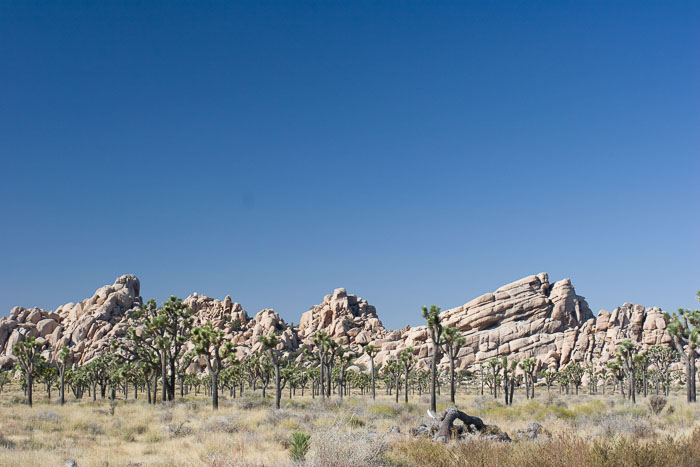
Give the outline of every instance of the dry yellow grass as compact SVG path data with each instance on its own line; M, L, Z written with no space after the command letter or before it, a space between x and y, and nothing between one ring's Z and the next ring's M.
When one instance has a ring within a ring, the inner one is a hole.
M427 397L412 396L410 404L394 403L393 398L382 394L374 404L369 398L355 395L338 404L337 398L327 401L307 397L284 401L282 410L274 411L271 402L249 392L242 398L221 401L219 411L212 411L206 396L190 396L172 403L149 405L144 399L113 402L69 399L65 406L43 399L40 391L33 409L22 404L20 389L14 387L0 395L0 466L59 465L72 459L80 466L130 465L290 465L290 435L297 430L311 433L311 449L306 459L313 465L424 465L431 458L434 465L498 465L511 458L521 460L520 466L537 460L537 455L557 449L574 461L578 451L586 459L604 464L629 450L644 453L643 446L649 446L650 452L687 449L667 443L683 443L690 438L700 441L700 432L694 432L700 419L700 408L686 405L681 394L671 396L668 407L657 417L652 416L643 397L635 406L616 396L567 396L541 391L533 402L517 393L514 407L506 407L492 397L460 394L457 405L464 411L482 417L486 423L498 425L512 435L532 421L539 421L554 436L550 439L526 443L499 444L492 442L454 444L448 447L428 441L411 439L407 430L426 421ZM640 459L658 464L677 461L677 457L647 455ZM402 434L389 434L391 426L399 426ZM443 397L439 405L448 406ZM577 465L592 465L583 461Z

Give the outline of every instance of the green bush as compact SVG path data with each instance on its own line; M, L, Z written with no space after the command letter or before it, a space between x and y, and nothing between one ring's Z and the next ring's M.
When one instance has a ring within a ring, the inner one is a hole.
M300 431L296 431L291 434L290 444L291 446L291 451L290 455L291 459L295 461L299 461L304 460L305 456L309 449L310 445L309 441L311 435Z

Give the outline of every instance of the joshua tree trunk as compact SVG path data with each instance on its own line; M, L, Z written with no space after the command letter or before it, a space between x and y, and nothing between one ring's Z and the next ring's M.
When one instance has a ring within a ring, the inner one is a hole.
M275 366L275 383L276 387L275 396L275 407L276 409L280 409L280 405L281 395L282 390L280 378L280 371L279 364L278 362Z
M60 373L60 404L63 405L65 404L65 369L63 369Z
M374 363L374 359L375 358L371 357L371 376L372 394L372 398L374 402L376 396L375 387L375 374Z
M480 366L480 378L481 382L480 395L483 396L484 394L484 379L483 370L483 366Z
M323 359L321 360L320 369L320 376L319 380L320 388L320 392L322 399L325 399L324 376L325 376Z
M30 407L32 407L33 403L33 386L32 371L30 370L31 371L27 371L26 377L27 387L27 392L26 390L27 398L27 402Z
M394 387L395 385L395 402L398 403L399 397L399 375L397 371L395 378Z
M431 386L430 407L431 411L436 412L436 408L437 404L436 399L436 390L437 368L437 362L439 346L435 339L433 339L433 353L431 361Z
M153 396L152 401L153 405L156 405L157 399L158 378L158 377L157 373L155 376L154 374L153 391Z
M210 371L211 380L212 402L212 406L213 410L218 410L218 372L214 371Z
M450 391L451 403L455 405L455 395L456 391L455 386L455 375L454 360L453 356L450 356Z
M405 403L408 403L409 382L408 380L409 374L409 373L407 370L405 374L405 378L404 399Z

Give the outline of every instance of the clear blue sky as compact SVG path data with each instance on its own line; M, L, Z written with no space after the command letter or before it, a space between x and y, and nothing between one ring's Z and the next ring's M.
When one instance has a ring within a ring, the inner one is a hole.
M270 306L292 321L337 286L369 299L388 328L420 323L419 306L433 303L450 308L523 276L547 271L553 281L568 276L596 313L627 301L670 309L695 306L700 275L700 2L346 2L50 2L4 1L0 4L0 197L0 315L15 305L51 307L84 298L125 272L140 276L144 297L185 296L194 291L222 299L228 293L251 313Z

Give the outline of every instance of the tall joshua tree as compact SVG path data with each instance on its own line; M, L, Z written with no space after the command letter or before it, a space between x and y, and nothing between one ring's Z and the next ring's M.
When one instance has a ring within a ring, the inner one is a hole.
M697 348L700 343L700 310L681 309L672 316L667 313L665 317L667 324L667 330L672 337L675 346L678 352L681 356L686 366L686 388L687 402L696 402L696 373L695 362L697 355ZM700 290L697 295L700 301Z
M515 359L509 362L506 356L501 357L501 365L503 369L503 382L505 401L505 405L512 405L514 388L515 386L515 371L517 367L518 363Z
M60 380L60 404L64 406L65 400L65 375L67 367L72 360L72 355L68 347L63 347L59 353L57 357L57 361Z
M356 354L346 347L339 345L337 352L337 359L339 367L338 393L340 401L342 402L344 392L346 388L346 381L345 374L347 369L352 363L356 357Z
M207 323L205 326L192 329L192 339L195 345L195 351L200 355L204 356L206 361L208 371L211 381L212 408L218 411L218 388L219 384L218 379L220 373L225 367L227 360L233 356L233 346L231 342L224 340L224 334L222 330L212 328L211 323Z
M274 334L269 336L260 336L257 338L267 352L270 359L275 369L275 408L280 409L281 392L282 392L280 373L280 352L277 348L279 341L277 337Z
M313 341L317 354L317 358L319 362L320 374L319 385L320 383L320 393L322 398L326 398L325 383L325 365L327 360L327 356L329 352L329 338L324 330L315 335Z
M522 360L519 365L522 370L523 370L526 390L526 399L534 398L534 380L535 374L537 367L537 359L533 357Z
M450 398L452 404L455 404L455 395L456 391L455 386L455 360L461 347L467 342L464 336L460 334L456 327L448 327L444 329L444 335L443 346L450 360Z
M39 344L34 337L29 337L24 340L13 347L13 354L17 357L18 363L26 379L27 391L27 404L31 407L33 403L32 391L33 387L33 378L40 360L40 348Z
M436 394L437 372L437 365L443 329L440 320L440 307L432 304L428 310L427 306L422 306L422 316L426 319L427 325L433 345L431 364L431 392L430 409L433 413L437 411Z
M409 374L414 365L414 347L408 347L402 351L399 356L400 361L403 365L404 369L404 395L405 403L408 403L409 379Z
M617 352L620 357L624 371L628 381L628 397L636 404L636 380L634 360L635 359L636 351L635 345L629 340L625 340L618 345Z
M651 364L655 367L655 371L658 376L657 381L657 394L659 384L663 386L664 393L665 397L669 395L670 383L670 378L671 374L670 369L671 365L677 358L677 351L678 350L661 345L654 345L647 352Z
M369 355L370 361L371 379L372 399L375 400L376 393L375 388L375 372L374 357L376 356L377 350L373 345L365 345L363 349L365 354Z
M162 396L163 401L174 399L176 378L181 371L180 364L186 349L186 344L190 338L194 317L192 309L184 304L182 299L172 296L159 308L154 298L145 303L142 308L130 316L131 326L118 346L121 357L125 360L131 362L146 362L150 365L157 360L158 370L154 379L157 385L158 373L163 379Z
M399 381L401 373L401 369L400 360L393 359L386 362L384 367L386 370L390 379L393 383L395 391L395 402L398 403L399 395Z

